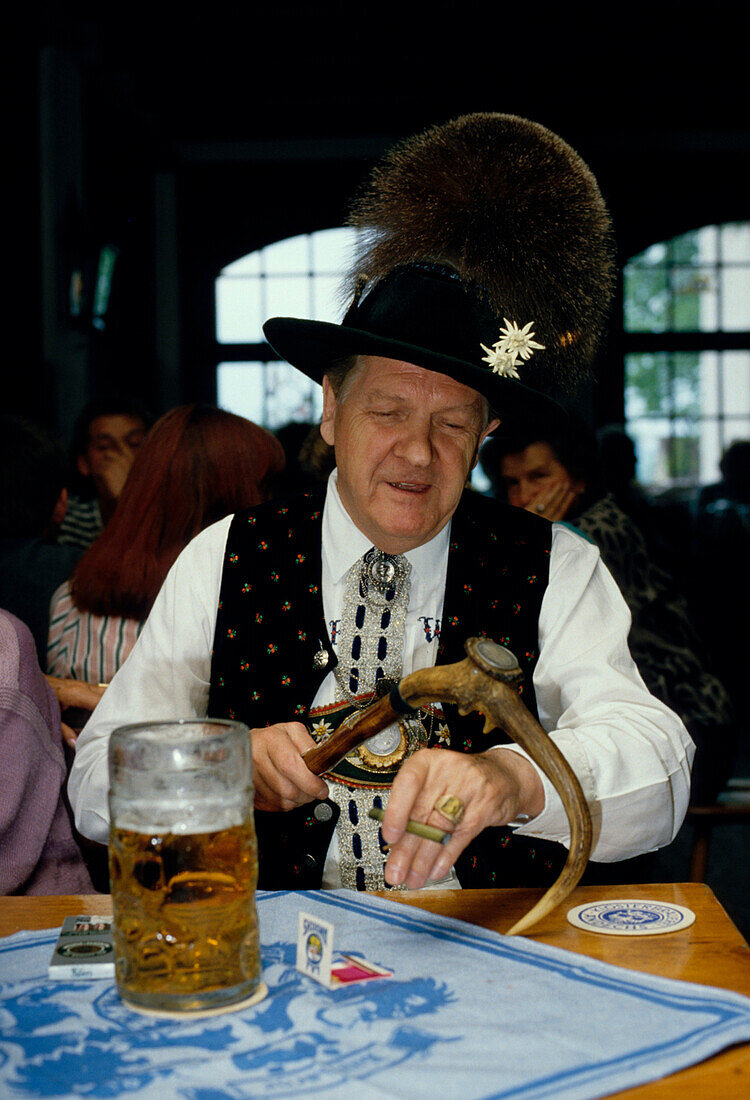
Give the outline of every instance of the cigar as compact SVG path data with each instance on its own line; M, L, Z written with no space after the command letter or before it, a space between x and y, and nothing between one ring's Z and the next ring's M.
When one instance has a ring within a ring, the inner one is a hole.
M423 838L431 840L439 844L444 844L451 834L439 829L420 822L417 822L410 819L407 823L406 827L406 831ZM374 807L368 811L368 816L372 819L382 823L384 816L384 810Z

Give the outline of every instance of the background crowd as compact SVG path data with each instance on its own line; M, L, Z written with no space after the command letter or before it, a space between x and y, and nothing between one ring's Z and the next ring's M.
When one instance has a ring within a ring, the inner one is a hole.
M88 403L75 424L69 453L39 425L16 416L0 415L0 487L5 505L0 516L0 764L4 778L0 804L0 893L83 893L108 887L101 855L75 833L64 790L78 731L134 644L160 586L181 549L206 526L235 510L288 495L326 478L332 459L315 425L289 424L274 435L250 421L210 405L182 405L157 418L134 397L112 395ZM681 716L697 746L692 791L694 805L713 802L747 754L742 702L742 647L731 642L733 625L747 620L748 585L743 581L750 539L750 442L735 442L723 456L721 482L696 491L678 524L636 484L634 445L618 425L595 434L573 415L562 413L489 437L479 458L492 496L575 529L598 546L632 613L630 649L648 688Z

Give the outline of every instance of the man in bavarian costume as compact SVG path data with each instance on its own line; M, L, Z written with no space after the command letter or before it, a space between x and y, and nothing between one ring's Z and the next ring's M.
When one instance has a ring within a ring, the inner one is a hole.
M671 841L687 807L692 745L679 719L647 693L627 650L628 611L595 548L567 529L464 491L481 443L500 420L532 416L550 397L586 374L606 315L613 281L609 221L595 181L576 153L542 126L512 116L472 114L412 139L386 157L354 209L352 223L362 228L364 244L354 268L351 303L341 325L278 317L266 323L266 336L281 355L324 385L323 438L334 448L337 466L325 490L228 517L193 540L171 571L136 647L81 736L70 786L78 828L91 839L106 840L106 743L117 721L200 715L235 717L251 726L262 888L475 886L541 884L554 879L565 856L568 821L556 791L520 749L449 706L431 707L376 736L322 778L309 771L302 757L352 710L372 702L382 685L422 667L461 660L466 637L486 634L514 651L524 672L523 698L569 759L590 805L594 826L593 860L618 861ZM453 833L444 846L403 831L409 817ZM382 831L367 816L372 806L386 808Z

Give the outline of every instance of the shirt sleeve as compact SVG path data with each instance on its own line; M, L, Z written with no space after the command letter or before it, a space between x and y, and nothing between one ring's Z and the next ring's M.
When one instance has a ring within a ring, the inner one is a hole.
M89 838L106 844L109 832L108 791L108 744L111 731L121 725L143 721L205 717L209 694L211 658L226 541L232 517L227 517L198 534L183 551L168 574L133 650L113 679L79 737L69 783L69 794L79 832Z
M533 676L540 722L567 759L579 780L591 812L594 836L592 859L606 863L629 858L668 844L676 834L687 810L694 746L680 718L647 691L629 651L627 641L631 614L611 575L602 562L598 548L563 525L554 524L549 583L543 599L539 624L540 656ZM570 844L568 820L561 800L545 775L541 775L546 801L543 812L517 832ZM515 745L512 750L527 755Z

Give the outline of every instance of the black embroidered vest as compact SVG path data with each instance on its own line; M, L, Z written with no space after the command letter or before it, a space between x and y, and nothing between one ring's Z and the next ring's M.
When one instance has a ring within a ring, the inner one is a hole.
M283 721L307 722L310 706L323 679L337 663L324 618L321 588L321 537L324 490L240 512L233 519L227 542L212 659L209 716L237 718L253 728ZM522 695L531 712L536 713L532 677L538 654L538 616L548 580L551 527L546 521L467 491L453 518L438 660L442 665L463 659L465 638L485 634L514 651L524 672ZM262 889L312 889L320 886L325 858L339 812L334 802L315 802L288 813L256 812ZM457 870L462 886L543 885L554 878L566 855L559 845L516 837L510 829L488 829L467 848L458 861ZM477 715L459 716L456 708L445 704L452 750L475 753L506 739L499 731L482 734L483 719ZM321 669L313 658L323 648L328 654L328 663Z

